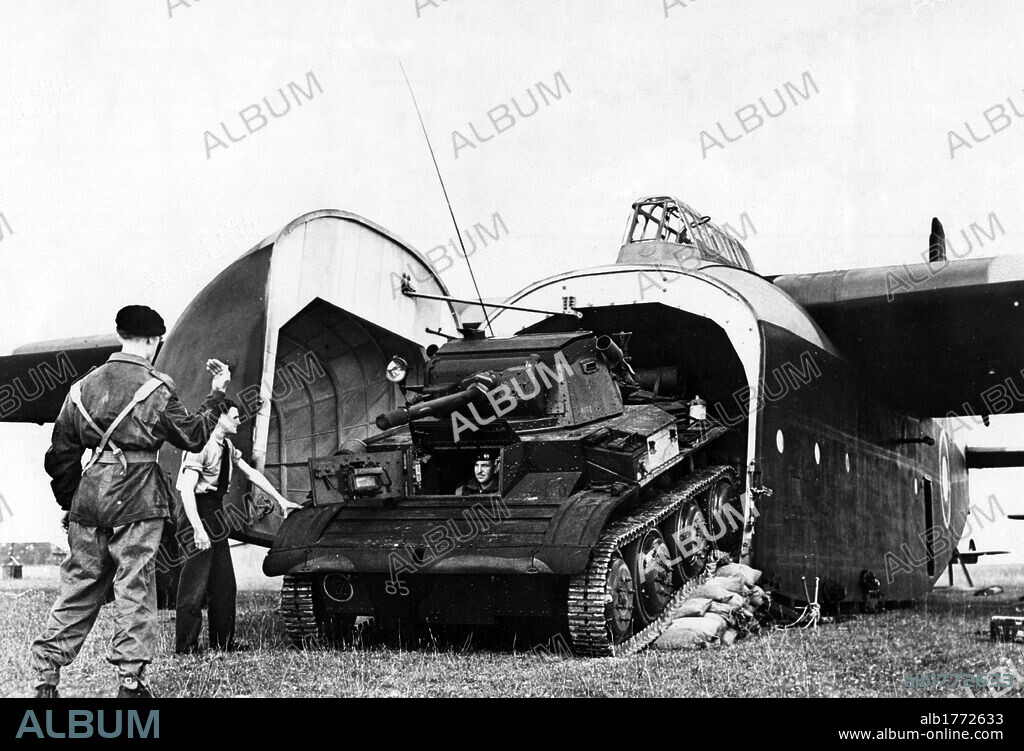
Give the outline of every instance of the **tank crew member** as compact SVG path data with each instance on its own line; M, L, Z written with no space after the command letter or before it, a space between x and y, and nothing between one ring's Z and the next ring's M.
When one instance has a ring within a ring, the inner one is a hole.
M494 452L486 451L478 454L474 466L474 477L456 489L456 495L466 495L498 493L498 479L495 464L496 456Z
M199 637L201 629L203 602L207 601L210 647L227 651L247 651L250 647L234 639L236 608L236 584L229 546L230 523L221 501L229 488L233 464L256 486L268 494L285 509L301 507L279 494L263 475L244 461L240 452L233 447L227 436L236 434L241 420L237 406L231 400L225 400L218 406L221 413L211 438L200 452L184 454L177 486L182 498L184 511L192 530L191 539L185 542L187 557L180 574L176 610L176 651L183 654L200 652Z
M117 667L120 698L149 698L153 695L143 680L144 669L152 661L157 637L155 559L172 498L172 487L157 462L157 452L165 441L183 450L198 450L204 446L217 422L216 406L222 399L231 374L226 364L210 359L206 367L213 374L212 390L197 413L190 414L177 398L172 378L150 367L166 330L161 316L149 307L132 305L118 311L115 323L122 350L72 385L55 423L44 462L56 500L65 509L70 553L61 566L58 595L41 636L31 646L31 665L37 676L36 698L56 698L60 670L77 656L95 621L111 583L114 591L115 630L107 660ZM82 465L84 450L92 449L92 456Z

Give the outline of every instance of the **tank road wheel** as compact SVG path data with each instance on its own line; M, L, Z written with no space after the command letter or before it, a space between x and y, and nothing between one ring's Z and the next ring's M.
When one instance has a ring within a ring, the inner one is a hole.
M587 568L570 577L565 600L567 625L574 652L580 656L602 657L632 654L652 643L671 624L674 608L709 577L708 562L717 556L708 543L699 502L709 499L710 492L722 479L735 477L735 471L729 466L711 466L695 471L670 490L661 493L609 524L592 547ZM681 561L671 562L672 554L692 536L697 542L684 547ZM680 540L675 546L665 541L665 533ZM686 579L676 583L673 573Z
M621 643L631 634L634 609L635 581L629 567L617 551L610 563L607 577L606 588L605 623L614 643Z
M739 490L730 479L724 478L714 484L708 493L705 505L705 516L710 526L711 544L717 549L725 553L733 553L742 537L743 511Z
M677 585L700 575L705 569L712 548L706 536L707 526L703 515L697 503L688 502L680 510L671 516L663 527L663 531L667 536L667 541Z
M314 646L342 646L351 634L355 618L345 614L332 613L324 606L324 597L338 598L339 583L333 579L333 575L316 579L307 576L285 575L282 590L280 611L284 622L287 637L291 644L302 649Z
M639 626L646 625L654 620L664 609L671 597L673 589L672 571L668 564L669 558L669 550L662 535L655 527L644 532L638 540L628 546L626 550L630 564L630 572L635 583L635 596Z

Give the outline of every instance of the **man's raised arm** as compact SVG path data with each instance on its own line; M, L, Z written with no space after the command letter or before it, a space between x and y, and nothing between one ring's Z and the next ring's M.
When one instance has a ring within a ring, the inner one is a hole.
M165 440L177 448L194 452L202 450L216 425L219 416L215 408L225 397L225 388L230 379L230 371L227 365L217 360L209 360L206 367L213 375L211 390L196 413L190 413L172 391L161 418Z

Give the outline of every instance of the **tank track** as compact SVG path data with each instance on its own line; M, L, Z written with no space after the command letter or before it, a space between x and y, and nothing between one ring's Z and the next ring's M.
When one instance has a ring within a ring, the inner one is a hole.
M307 576L285 575L282 587L280 612L284 621L286 635L293 645L303 647L321 636L314 609L312 582Z
M575 653L580 656L624 656L636 653L654 642L674 620L673 613L696 587L708 580L718 557L713 551L704 572L686 582L675 591L659 617L644 628L619 644L613 644L605 623L606 583L612 555L619 548L638 538L646 530L657 526L671 514L724 478L737 482L737 473L729 466L714 466L700 470L684 479L680 486L653 499L626 517L610 524L593 549L588 569L570 579L567 611L570 636Z

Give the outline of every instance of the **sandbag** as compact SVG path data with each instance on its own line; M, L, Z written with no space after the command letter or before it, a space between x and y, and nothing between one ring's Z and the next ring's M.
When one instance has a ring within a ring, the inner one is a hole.
M654 646L659 649L690 649L699 648L718 638L726 629L725 619L720 616L709 613L701 617L678 618L655 642Z
M712 599L700 597L690 597L680 606L676 612L677 618L694 617L702 617L713 603Z
M731 563L718 567L715 572L715 577L738 577L746 586L751 587L755 586L759 581L762 575L762 572L746 565L737 563Z
M712 614L706 614L705 616L699 617L682 618L675 620L668 630L675 629L688 629L698 631L704 634L708 639L717 637L724 631L726 626L724 618L720 616Z
M705 586L710 585L718 586L732 593L742 595L746 592L748 588L744 583L742 578L738 576L721 576L717 574L706 582Z
M762 607L768 600L767 595L761 587L755 585L751 588L751 592L746 597L748 609L752 612Z
M732 615L736 611L743 607L745 600L740 595L733 595L733 598L728 602L712 602L707 610L708 613L716 614L726 616Z
M715 579L711 579L706 583L693 590L691 597L707 598L717 602L729 602L733 596L738 593L724 587Z
M709 612L703 617L704 627L709 630L713 628L716 637L720 637L727 627L726 618L718 614L711 613Z
M655 649L668 651L673 650L691 650L704 648L709 641L706 635L699 631L686 628L675 629L671 627L652 644Z

